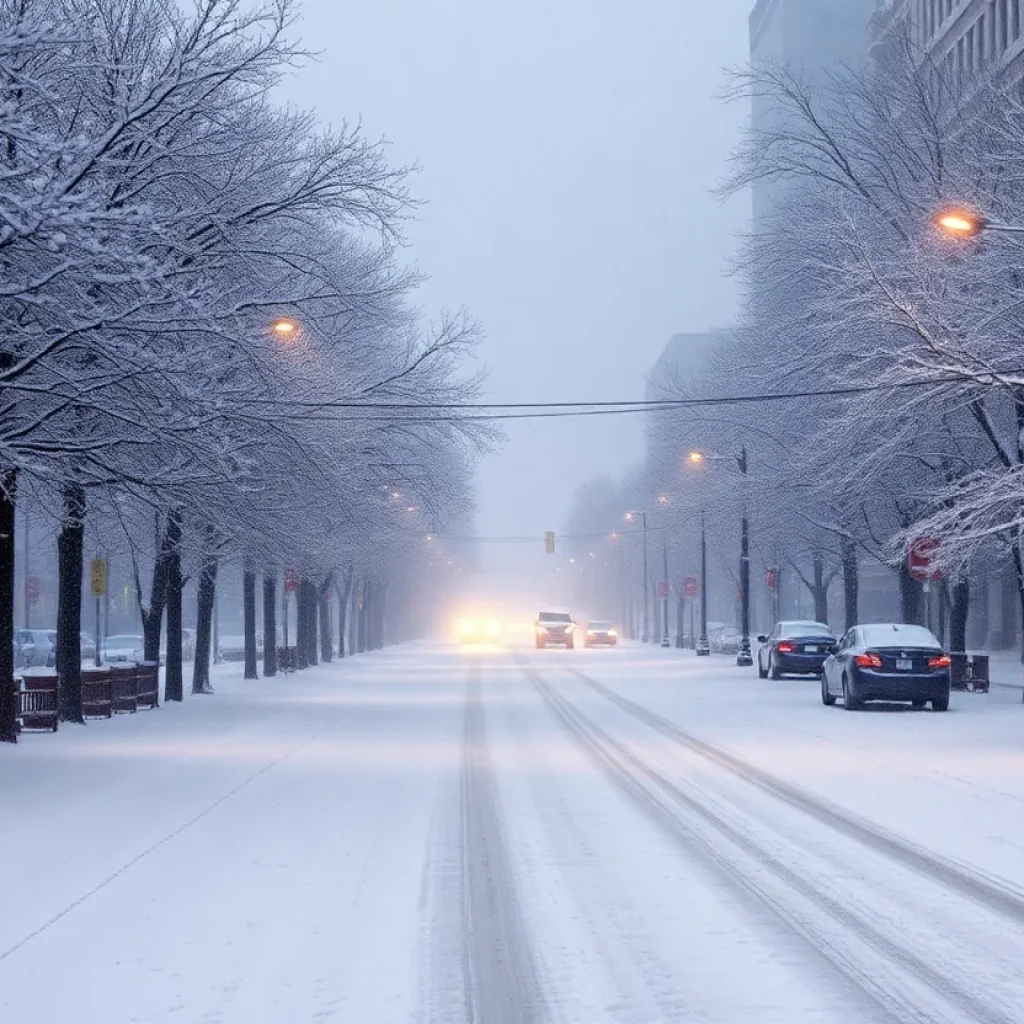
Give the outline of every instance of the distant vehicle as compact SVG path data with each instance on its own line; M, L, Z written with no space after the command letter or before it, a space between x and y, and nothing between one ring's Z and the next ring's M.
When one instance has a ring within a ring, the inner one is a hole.
M225 661L243 661L245 657L245 639L244 635L227 635L219 638L219 649L221 659Z
M106 638L103 644L104 660L109 663L140 662L144 660L144 638L140 635L114 635Z
M84 632L80 632L80 655L83 662L94 660L96 655L96 643L90 635Z
M710 647L713 653L720 654L734 655L738 653L740 648L742 639L740 631L735 626L726 626L719 630L710 637Z
M584 637L584 647L616 646L618 641L618 633L611 622L607 621L591 620L586 627Z
M554 645L561 646L571 649L575 648L574 624L568 612L550 611L541 611L535 623L535 643L537 650Z
M761 644L757 656L758 675L763 679L770 677L776 681L786 674L820 675L825 661L836 642L836 637L825 623L811 621L787 621L778 623L770 634L756 637Z
M934 711L948 711L950 691L950 658L932 632L918 625L892 623L860 625L848 630L824 665L821 696L824 704L831 705L842 695L846 711L858 710L867 701L911 702L914 707L923 707L930 702Z
M462 644L473 644L494 643L500 640L502 631L501 622L495 618L466 617L459 620L456 625L456 634L458 641Z
M54 666L55 660L56 630L46 629L20 629L15 632L15 661L16 667L23 668Z

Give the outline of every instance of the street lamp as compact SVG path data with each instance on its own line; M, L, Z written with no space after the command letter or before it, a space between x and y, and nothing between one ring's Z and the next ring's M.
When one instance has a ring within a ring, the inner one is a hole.
M746 487L748 476L748 462L745 444L735 458L739 470L744 480L743 510L741 524L740 581L741 599L741 642L737 657L737 665L741 667L750 667L753 663L749 636L750 618L750 581L749 526ZM704 531L704 513L702 509L702 634L697 653L701 655L700 644L707 646L706 625L706 549ZM727 456L709 456L697 451L689 453L689 460L692 464L701 465L708 459L719 461L731 458ZM708 654L709 650L705 649L704 654Z
M966 207L953 207L940 210L935 214L933 220L938 229L949 236L959 238L973 238L984 232L993 232L1019 234L1024 233L1024 226L1009 225L996 222L976 211Z
M287 342L293 340L298 336L299 330L299 326L298 322L291 318L283 317L276 320L271 324L271 329L275 337L281 341Z
M647 513L645 509L641 511L632 511L625 513L626 521L633 521L635 517L639 515L642 521L643 565L643 628L641 640L646 644L651 639L649 626L648 573Z

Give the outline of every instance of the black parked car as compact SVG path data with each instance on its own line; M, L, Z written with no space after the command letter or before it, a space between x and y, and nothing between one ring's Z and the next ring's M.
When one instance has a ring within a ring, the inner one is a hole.
M757 665L760 678L780 679L784 674L820 675L825 660L836 644L836 638L826 624L810 621L786 621L778 623L770 634L756 637L761 645L757 654Z
M905 624L871 624L854 627L844 635L835 652L826 660L822 680L822 702L830 706L842 695L846 710L858 710L866 701L886 701L909 702L919 708L930 702L934 711L948 711L950 691L950 659L932 633L922 626Z

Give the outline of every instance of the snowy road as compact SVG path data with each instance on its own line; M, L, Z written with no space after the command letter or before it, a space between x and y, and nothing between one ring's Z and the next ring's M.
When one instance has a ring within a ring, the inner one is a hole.
M767 682L716 659L704 663L676 651L464 651L422 643L279 679L244 683L225 666L215 696L0 748L0 875L8 881L0 908L0 1020L14 1024L429 1022L433 1024L655 1024L659 1022L922 1022L1010 1024L1024 1020L1024 888L1017 880L1024 857L1024 712L1016 692L956 696L949 715L885 708L853 715L820 706L814 681Z

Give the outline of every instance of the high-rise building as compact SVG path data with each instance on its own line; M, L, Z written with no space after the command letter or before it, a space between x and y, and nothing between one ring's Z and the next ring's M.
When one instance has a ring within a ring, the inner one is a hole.
M876 10L872 20L871 33L877 54L896 27L909 24L913 43L951 73L968 76L997 62L1004 62L1019 74L1024 68L1024 0L876 0Z
M868 27L876 7L876 0L757 0L749 19L751 63L768 62L784 65L809 78L842 66L862 63L867 58L869 45ZM755 131L770 128L776 105L769 98L755 97L752 112L752 125ZM758 183L753 188L753 212L755 223L771 209L773 193L777 186Z

